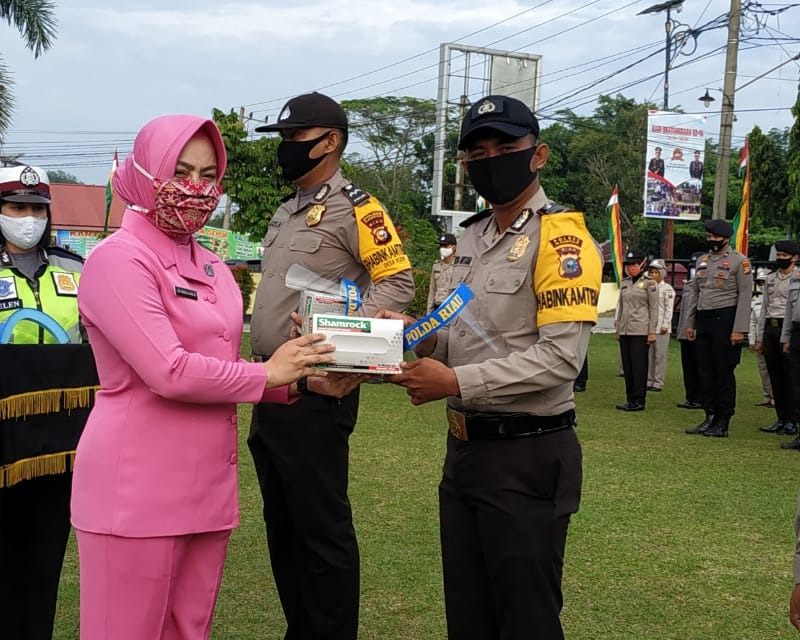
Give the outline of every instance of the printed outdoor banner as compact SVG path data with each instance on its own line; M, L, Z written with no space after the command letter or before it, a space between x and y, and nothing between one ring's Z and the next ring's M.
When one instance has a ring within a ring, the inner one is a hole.
M203 227L195 236L198 242L218 255L222 260L239 259L261 259L263 252L263 248L260 243L251 242L246 237L227 230L211 227ZM101 233L90 231L56 230L56 245L65 248L86 258L103 237Z
M700 207L704 166L704 153L705 143L704 132L706 116L651 110L648 115L647 156L645 171L645 189L644 216L648 217L691 221L700 219Z

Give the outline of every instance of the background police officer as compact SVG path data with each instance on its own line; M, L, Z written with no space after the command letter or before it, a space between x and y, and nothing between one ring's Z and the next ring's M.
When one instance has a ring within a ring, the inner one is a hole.
M3 637L25 640L51 640L59 580L70 528L69 510L72 473L66 471L23 480L11 486L0 487L0 617ZM0 324L20 308L40 309L55 319L67 332L73 342L81 342L77 296L82 260L79 256L50 245L51 197L48 176L42 169L28 166L0 168ZM20 322L13 331L12 341L16 344L38 344L55 342L55 338L32 323ZM48 438L48 434L30 434L31 438ZM3 367L13 367L14 362L3 362ZM42 450L50 443L42 442Z
M733 229L725 220L714 219L705 221L710 252L698 258L693 286L696 297L688 311L686 337L695 341L706 419L700 424L685 431L691 434L701 433L706 436L727 437L730 420L735 411L736 385L734 371L740 360L741 352L748 330L753 281L751 265L747 258L729 247Z
M427 313L436 308L443 302L450 292L455 252L457 245L457 241L454 234L446 233L439 237L440 256L441 260L435 263L432 268L426 310Z
M800 269L795 269L790 279L788 298L781 334L782 350L789 355L790 370L792 385L792 403L796 414L800 409ZM781 444L781 448L788 449L800 449L800 434L792 440Z
M626 395L626 403L616 405L617 409L627 411L642 411L645 407L648 373L648 350L655 341L658 328L659 298L656 282L648 277L643 270L646 263L646 256L638 252L632 251L625 257L624 266L626 277L620 282L620 290L615 315L615 332L620 345L621 362L625 379Z
M503 96L490 96L476 101L463 120L458 148L465 150L465 168L477 192L495 207L465 220L454 271L454 286L464 282L476 295L467 306L484 336L459 316L453 323L418 346L421 359L407 364L406 371L392 380L406 387L414 405L446 397L450 433L439 495L442 551L448 636L452 639L554 640L563 638L559 615L562 604L561 583L564 548L570 516L578 509L581 484L581 451L574 429L573 383L586 353L591 326L595 321L602 266L600 255L579 212L565 212L548 201L537 178L548 157L547 144L538 144L539 124L529 109L519 100Z
M695 350L695 341L687 339L686 330L686 320L695 295L692 286L692 282L695 272L697 258L702 254L696 253L691 256L688 266L688 278L684 282L681 290L680 309L678 323L676 330L676 337L680 344L682 375L685 392L685 400L676 404L677 408L694 409L702 409L702 398L697 361Z
M675 298L674 288L666 281L667 269L665 262L659 258L650 262L648 269L648 276L657 283L659 301L658 324L655 342L649 348L649 361L647 387L648 391L661 392L664 386L668 351Z
M308 392L292 405L256 404L248 443L253 456L262 493L272 568L288 625L287 640L351 640L357 637L359 594L359 556L348 493L349 438L357 419L358 388L339 400ZM288 100L275 124L259 127L257 131L278 131L282 138L277 154L283 175L299 189L283 202L271 219L264 243L263 274L256 293L251 324L251 340L254 357L266 358L291 335L293 327L289 314L298 309L299 293L285 286L286 275L291 265L300 265L320 277L336 282L344 278L356 283L365 294L359 315L373 315L380 307L402 311L415 295L410 265L389 215L377 200L343 178L338 165L346 143L348 123L344 110L328 96L313 92Z
M767 275L764 286L756 338L756 350L764 356L769 376L774 401L777 420L768 426L761 427L761 431L786 435L795 435L797 431L795 410L792 399L792 384L790 363L788 354L783 351L780 341L788 297L790 284L800 252L800 245L792 240L782 240L775 243L777 270Z

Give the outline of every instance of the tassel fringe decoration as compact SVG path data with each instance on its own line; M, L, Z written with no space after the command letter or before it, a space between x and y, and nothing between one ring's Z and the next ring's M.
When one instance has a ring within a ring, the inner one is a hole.
M93 399L94 392L100 389L99 385L64 389L53 389L28 392L6 397L0 399L0 420L26 418L31 415L57 413L63 410L69 411L73 409L89 407Z
M0 489L12 486L20 482L44 476L62 474L74 470L75 450L53 454L50 454L22 460L0 467Z

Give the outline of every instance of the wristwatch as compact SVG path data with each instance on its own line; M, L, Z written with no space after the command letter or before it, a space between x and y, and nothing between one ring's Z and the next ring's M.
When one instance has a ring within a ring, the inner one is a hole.
M296 383L297 390L299 395L304 395L309 393L307 378L303 377L304 378L299 379Z

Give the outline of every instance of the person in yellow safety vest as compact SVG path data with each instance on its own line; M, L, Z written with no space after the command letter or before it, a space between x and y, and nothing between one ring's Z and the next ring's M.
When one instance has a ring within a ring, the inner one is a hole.
M70 528L69 509L72 472L27 478L11 486L0 486L0 617L3 621L3 637L25 640L48 640L52 637L59 580ZM28 166L0 167L0 325L20 308L37 308L53 317L69 334L72 342L81 342L77 297L82 258L63 249L49 247L51 218L51 196L48 176L42 169ZM52 343L57 340L36 324L23 320L17 324L11 342L22 345ZM4 367L21 368L24 363L16 363L12 360L2 362ZM3 439L0 446L11 446ZM54 347L42 347L44 353Z
M59 247L50 247L50 187L47 175L43 170L28 166L0 167L0 324L19 308L34 308L49 314L67 331L71 342L81 342L81 336L77 300L78 285L83 262L81 257ZM15 328L11 343L55 343L56 339L36 325L28 322L21 322Z

